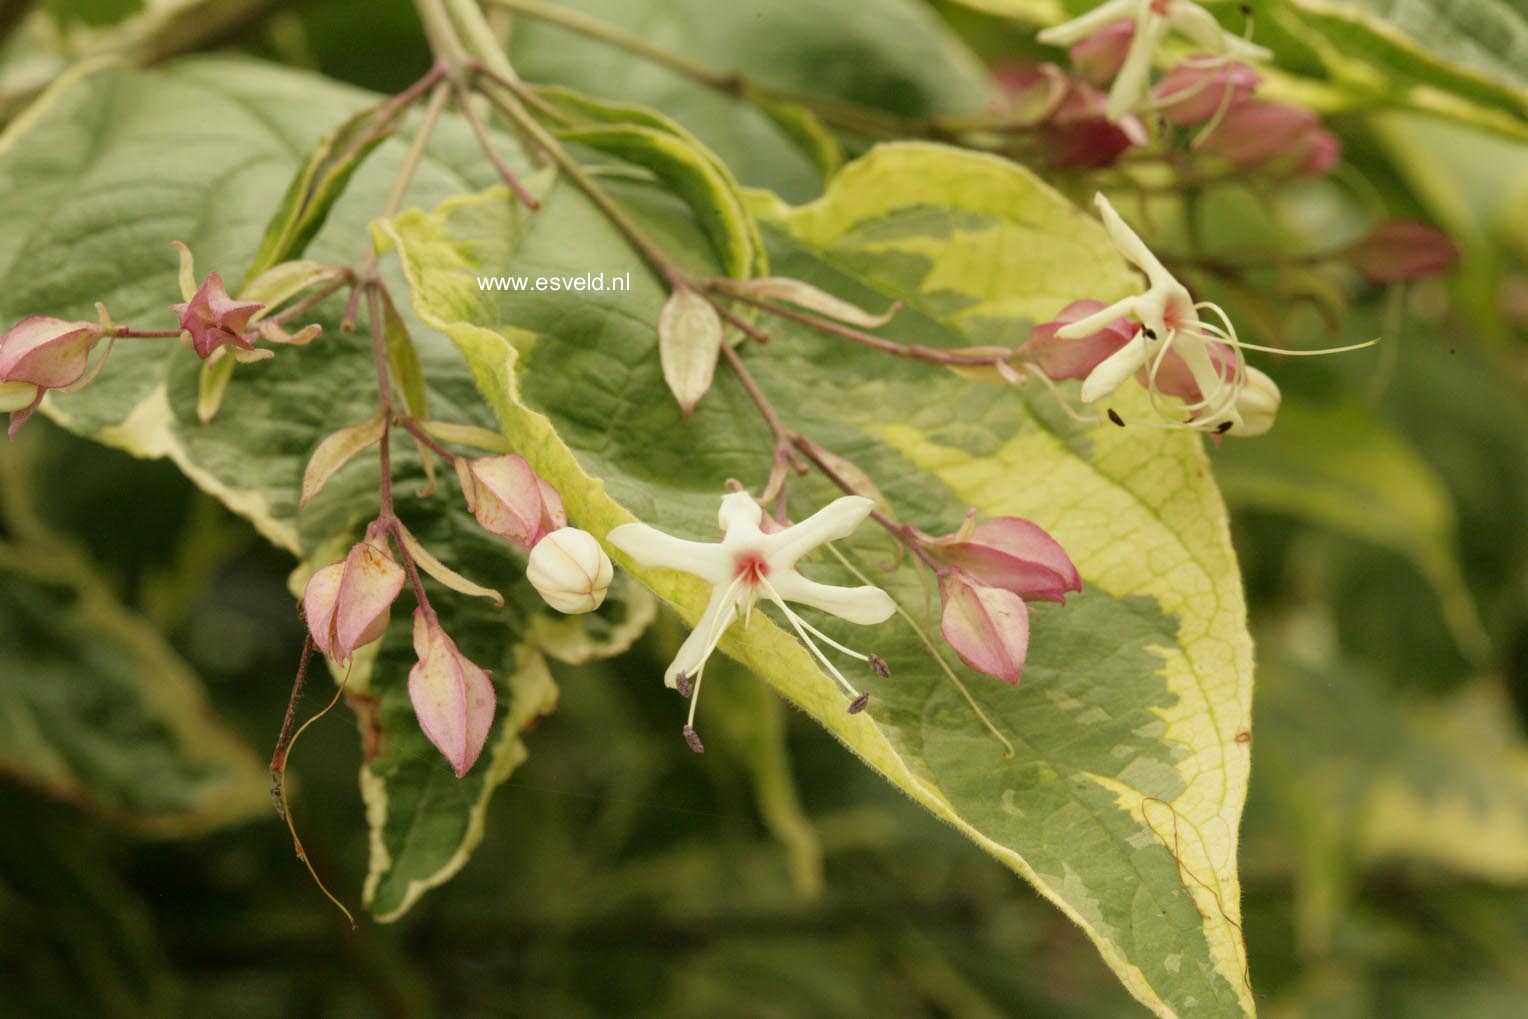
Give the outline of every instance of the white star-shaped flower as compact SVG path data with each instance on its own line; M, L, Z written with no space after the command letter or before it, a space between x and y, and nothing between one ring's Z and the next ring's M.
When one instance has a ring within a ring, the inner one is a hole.
M1184 407L1193 417L1186 427L1241 435L1258 434L1270 427L1279 402L1278 388L1267 375L1245 364L1242 345L1218 305L1195 303L1189 292L1163 265L1100 192L1094 202L1116 249L1147 276L1148 288L1144 293L1122 299L1061 328L1056 334L1059 339L1081 339L1098 332L1121 317L1134 317L1143 326L1132 340L1097 364L1084 380L1079 397L1087 404L1111 393L1140 369L1148 368L1149 390L1156 397L1155 379L1169 350L1182 359L1192 376L1202 398ZM1201 309L1214 309L1225 323L1225 328L1201 320Z
M1264 61L1273 59L1270 51L1224 29L1209 11L1191 0L1109 0L1076 19L1042 30L1037 37L1041 43L1070 47L1115 21L1126 19L1134 22L1135 30L1125 59L1111 86L1106 110L1109 121L1116 121L1141 104L1148 92L1151 65L1167 34L1176 32L1207 53L1227 60Z
M897 608L888 594L875 586L839 587L810 580L797 571L796 563L819 545L848 536L871 512L874 501L857 495L839 498L803 521L770 534L762 531L763 510L745 491L724 495L718 518L725 537L717 544L676 538L645 524L624 524L609 532L607 541L644 566L677 570L695 575L714 587L707 608L665 672L665 684L691 696L692 704L685 735L693 748L701 749L693 730L694 709L705 663L714 652L724 632L739 615L747 616L762 597L775 603L805 643L852 698L851 711L860 710L866 699L821 652L812 636L884 674L886 665L878 658L848 649L803 620L786 602L807 605L861 625L883 623Z

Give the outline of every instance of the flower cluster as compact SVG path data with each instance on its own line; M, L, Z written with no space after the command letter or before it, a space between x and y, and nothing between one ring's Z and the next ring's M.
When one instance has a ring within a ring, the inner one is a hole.
M1152 67L1168 36L1176 34L1209 54L1199 62L1212 68L1236 61L1247 62L1271 60L1271 52L1223 29L1210 12L1191 0L1109 0L1082 16L1038 33L1041 43L1071 47L1084 70L1097 84L1112 79L1105 112L1112 121L1141 106L1148 95Z
M484 746L497 708L491 675L464 655L442 625L414 571L421 570L452 590L502 601L499 595L460 576L427 552L401 521L385 512L341 561L321 568L309 579L301 603L314 646L344 668L358 650L382 638L390 619L391 607L411 580L418 604L414 612L413 641L417 660L409 675L409 695L421 729L461 777L473 766ZM440 449L453 461L468 508L486 530L505 538L529 553L526 578L552 608L567 613L590 612L601 606L612 580L613 567L596 540L585 531L569 527L560 494L518 455L458 458ZM336 436L359 435L340 457L323 451L336 437L319 446L308 471L314 493L349 458L383 437L383 432L363 425L341 430ZM391 546L395 545L405 565L395 560Z
M818 644L865 663L874 674L888 678L891 671L882 657L854 650L830 637L801 616L790 603L808 606L861 626L884 623L897 609L893 599L877 586L839 587L810 580L797 570L799 561L817 547L850 534L874 511L874 501L862 496L842 496L799 523L787 525L772 520L746 491L724 496L718 520L725 537L717 544L678 539L639 522L616 527L608 536L610 543L641 565L690 573L712 586L707 606L666 671L664 681L690 699L689 718L681 731L694 751L704 750L693 724L706 663L727 631L739 617L746 628L759 601L772 602L809 650L846 693L849 713L862 711L870 698L840 671ZM978 521L973 510L960 530L937 538L908 526L896 532L935 573L943 601L941 634L962 660L973 669L1014 685L1018 682L1029 647L1029 610L1025 599L1063 602L1066 593L1081 590L1080 574L1058 542L1035 523L1010 516Z
M254 347L260 337L274 343L305 344L322 333L319 325L311 325L292 335L274 318L265 318L277 306L313 284L342 276L342 270L308 261L278 264L252 282L246 291L270 295L271 301L231 299L216 271L197 284L192 253L177 241L180 258L179 282L184 302L172 305L179 328L143 331L114 324L103 305L97 304L99 322L77 321L37 315L26 317L0 337L0 413L10 413L8 433L11 439L35 412L49 391L74 392L89 384L104 365L112 345L120 338L171 338L179 336L210 366L231 350L241 362L271 358L273 351ZM104 339L107 349L91 364L92 353Z
M1277 177L1326 174L1340 157L1340 143L1311 110L1263 101L1254 96L1262 78L1248 65L1270 59L1270 52L1222 29L1208 10L1188 0L1111 0L1085 15L1039 33L1039 41L1069 48L1070 74L1053 65L1006 67L996 76L1013 112L1028 125L1031 148L1045 162L1059 169L1095 169L1113 165L1124 154L1151 142L1145 118L1151 117L1164 128L1196 129L1193 153L1202 159ZM1200 52L1177 62L1154 84L1151 73L1170 35L1181 36ZM1175 160L1187 154L1170 150Z
M1027 655L1029 639L1028 599L1064 603L1066 593L1081 591L1081 576L1062 546L1036 523L1016 517L1001 517L978 521L973 509L962 528L952 534L937 538L919 535L933 557L943 605L940 633L965 663L974 669L1010 684L1018 684Z

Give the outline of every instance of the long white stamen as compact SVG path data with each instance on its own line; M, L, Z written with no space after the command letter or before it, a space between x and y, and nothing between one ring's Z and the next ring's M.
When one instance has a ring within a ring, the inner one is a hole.
M689 710L686 726L688 731L687 740L692 734L705 666L719 644L721 638L736 616L736 605L731 600L733 593L744 578L745 574L739 574L724 594L725 609L719 614L699 663L693 676Z
M1308 350L1294 349L1287 349L1255 344L1239 341L1238 345L1244 350L1250 350L1285 356L1306 357L1323 356L1354 351L1368 348L1379 344L1382 338L1378 337L1371 340L1359 343L1337 347Z
M850 695L857 698L861 693L838 670L816 645L803 627L804 623L789 607L767 578L760 577L761 582L768 592L771 598L784 614L803 641L826 669Z
M821 640L842 653L858 660L868 662L871 656L858 652L841 644L815 627L803 617L796 616L805 628Z

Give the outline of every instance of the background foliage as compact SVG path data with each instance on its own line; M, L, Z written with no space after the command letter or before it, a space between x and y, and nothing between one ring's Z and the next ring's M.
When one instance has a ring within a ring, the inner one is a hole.
M379 1014L1140 1015L1078 928L953 831L933 821L739 669L715 703L713 752L698 760L673 736L672 702L653 689L679 629L666 615L621 659L570 668L528 650L534 610L511 592L513 629L485 625L462 644L559 703L528 738L534 750L511 775L520 719L505 722L494 809L464 801L458 824L380 884L381 914L445 868L475 822L483 839L471 864L395 924L350 931L309 886L268 803L263 765L302 635L287 592L293 553L313 557L364 515L368 479L346 475L298 528L273 481L259 534L163 461L138 461L37 421L0 459L0 770L17 778L0 792L0 1009L16 1013ZM1524 406L1528 236L1521 64L1509 49L1528 29L1514 5L1480 3L1446 24L1388 4L1266 3L1256 9L1285 72L1274 85L1333 114L1352 164L1395 211L1441 222L1467 253L1454 279L1395 296L1348 282L1340 293L1341 336L1388 335L1397 353L1302 364L1280 376L1287 402L1272 436L1211 451L1212 470L1228 500L1258 648L1251 789L1242 842L1243 916L1258 1007L1271 1016L1518 1016L1528 1009L1528 664L1528 412ZM913 115L978 108L991 93L981 60L1034 51L1030 36L979 12L890 0L837 5L761 0L727 7L677 0L643 9L593 0L576 5L716 67ZM186 51L226 45L371 89L402 88L429 60L407 3L282 5L47 2L0 51L0 109L14 110L71 62L107 51L149 64ZM653 67L542 25L517 26L512 53L525 76L664 109L710 145L750 184L804 203L822 190L811 159L769 120ZM188 123L119 124L120 142L183 146L188 184L235 142L272 153L256 179L208 188L194 222L212 262L247 258L267 210L239 195L282 188L295 155L354 105L336 88L301 117L266 118L242 99ZM56 254L80 240L63 230L51 241L10 235L3 305L11 319L87 282L125 319L173 288L173 257L114 235L108 269ZM295 799L313 860L347 895L361 887L371 851L354 781L362 753L346 719L333 715L304 738ZM1356 218L1349 201L1320 184L1255 197L1233 184L1202 196L1197 225L1207 252L1338 241ZM283 477L322 433L362 413L319 398L325 418L274 431L260 470L230 463L216 431L172 422L159 436L215 477ZM262 73L189 62L158 78L87 92L77 116L133 110L133 89L190 90L211 81L233 97L246 73L279 109ZM460 133L447 132L420 181L419 206L493 182ZM1332 326L1310 308L1217 293L1249 320L1300 346L1328 341ZM64 142L26 152L28 178L55 188L62 215L89 222ZM449 345L426 346L437 405L488 421ZM384 153L360 175L329 236L354 239L389 179ZM88 433L117 421L160 366L126 358L122 408L71 427ZM1067 5L993 2L972 5L1047 24ZM435 763L422 740L381 769L389 780ZM471 531L442 512L420 524L436 542L471 542ZM591 638L615 651L630 603L619 601ZM307 381L332 395L352 384L339 357ZM194 365L179 365L165 385L194 387ZM261 387L235 384L229 400L260 400Z

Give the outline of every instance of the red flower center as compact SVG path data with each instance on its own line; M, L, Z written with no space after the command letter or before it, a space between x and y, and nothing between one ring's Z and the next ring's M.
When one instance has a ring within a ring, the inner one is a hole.
M769 574L769 566L764 558L756 553L745 553L738 556L735 562L735 576L743 578L745 584L756 585Z

